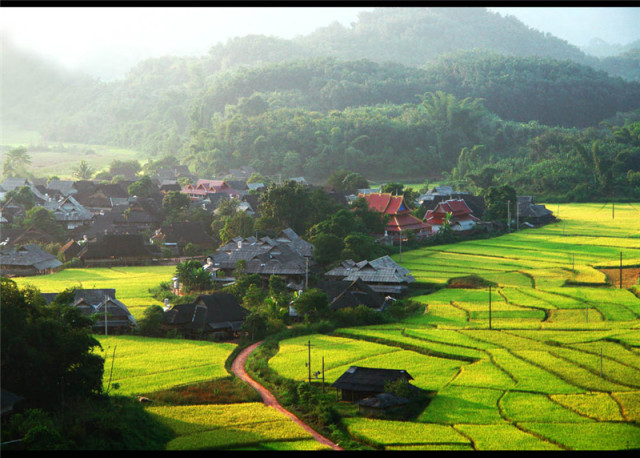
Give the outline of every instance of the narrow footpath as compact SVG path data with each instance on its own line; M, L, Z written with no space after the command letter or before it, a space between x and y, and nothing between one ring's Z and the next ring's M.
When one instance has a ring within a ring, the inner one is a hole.
M270 406L290 417L296 423L312 435L315 440L322 444L330 447L335 450L345 450L318 433L293 414L285 409L279 404L274 395L263 386L249 376L244 369L247 358L262 342L262 340L248 347L241 352L232 363L232 372L238 377L256 389L261 396L265 405Z

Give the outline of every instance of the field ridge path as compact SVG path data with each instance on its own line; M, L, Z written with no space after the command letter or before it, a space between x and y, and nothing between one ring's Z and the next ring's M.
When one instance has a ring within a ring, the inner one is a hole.
M245 370L245 364L249 356L263 341L259 341L242 350L232 363L231 370L235 375L258 391L262 398L265 405L270 406L288 416L296 423L305 430L312 435L315 440L322 444L330 447L335 450L345 450L317 432L301 420L298 417L281 406L273 394L262 385L249 376Z

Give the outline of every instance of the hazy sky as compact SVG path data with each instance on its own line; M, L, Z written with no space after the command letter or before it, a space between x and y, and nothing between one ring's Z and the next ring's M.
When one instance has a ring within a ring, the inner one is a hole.
M69 69L79 69L107 79L124 75L125 71L139 60L164 55L204 55L210 47L229 38L252 34L273 35L286 38L307 34L336 20L347 26L356 21L358 11L373 9L364 7L264 7L155 7L103 7L3 7L0 16L0 31L18 47L34 51L62 64ZM578 46L586 44L590 39L598 37L610 43L626 44L640 38L640 8L566 8L489 8L502 14L512 14L531 27L553 34Z

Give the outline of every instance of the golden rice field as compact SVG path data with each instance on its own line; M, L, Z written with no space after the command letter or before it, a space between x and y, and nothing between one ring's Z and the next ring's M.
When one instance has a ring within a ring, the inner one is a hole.
M435 393L425 410L413 422L365 418L354 414L343 420L353 438L381 450L617 450L640 448L640 298L630 290L616 288L597 267L619 267L621 251L624 266L640 265L640 205L618 204L612 219L611 204L555 204L547 207L556 212L559 208L561 221L541 228L529 229L495 238L418 249L402 253L401 263L420 281L443 285L451 277L475 274L498 283L493 289L441 289L431 294L415 295L413 299L425 305L425 312L392 325L339 329L333 336L315 335L284 340L269 364L280 375L299 381L307 379L308 345L310 341L312 373L320 369L324 357L325 383L332 384L350 365L406 370L414 378L413 385Z

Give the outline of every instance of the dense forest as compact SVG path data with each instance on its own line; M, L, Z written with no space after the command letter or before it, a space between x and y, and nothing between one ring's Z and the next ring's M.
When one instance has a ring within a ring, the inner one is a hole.
M122 80L108 83L59 71L6 45L3 50L3 64L12 69L3 80L3 122L42 132L45 142L71 142L103 144L137 149L155 158L174 156L201 174L216 176L242 165L251 165L262 175L305 176L320 183L337 167L361 173L370 179L435 179L445 176L460 186L481 188L488 182L517 184L520 191L552 198L573 200L590 199L613 193L637 197L638 151L640 147L621 132L637 137L640 103L640 49L626 49L621 55L602 58L589 56L567 42L529 28L513 17L504 17L481 8L380 8L362 14L349 28L336 23L291 40L253 35L214 45L208 54L199 58L170 56L142 61Z

